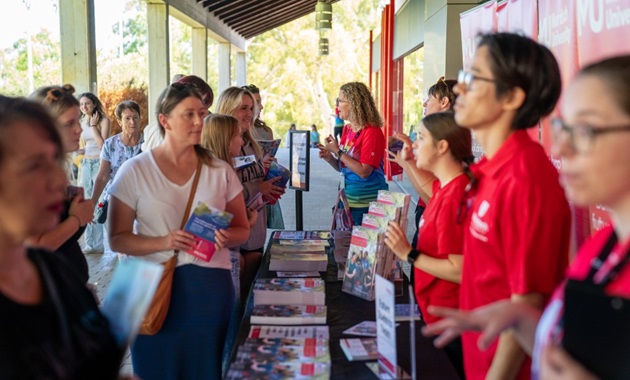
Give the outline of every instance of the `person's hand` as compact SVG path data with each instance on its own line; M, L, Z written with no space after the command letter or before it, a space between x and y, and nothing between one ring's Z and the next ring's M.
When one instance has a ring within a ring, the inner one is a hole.
M69 207L68 212L69 215L72 215L78 218L80 226L84 226L89 223L91 223L94 217L94 204L91 199L84 199L82 193L78 193L72 200Z
M215 246L216 250L219 250L225 247L228 242L229 238L229 232L225 229L220 229L215 231Z
M398 133L392 137L395 139L403 142L403 146L399 152L400 159L406 161L415 160L415 157L413 153L413 146L412 148L413 143L409 137L403 133Z
M387 230L385 232L385 237L384 241L387 246L396 254L396 256L403 260L407 260L407 256L411 249L411 246L408 241L405 234L400 225L396 222L389 222Z
M268 154L264 156L263 161L263 167L267 169L268 168L270 167L271 162L275 161L274 160L274 156L273 158L270 154Z
M265 197L269 197L274 198L275 195L281 195L284 191L284 187L276 186L275 183L282 178L279 176L266 181L259 182L259 190Z
M339 146L335 138L331 135L330 135L324 139L324 146L327 151L331 153L335 153L339 151Z
M190 233L183 230L178 229L170 232L169 234L163 237L164 241L164 250L173 250L186 251L194 247L195 241L194 235Z
M433 343L438 347L443 347L456 338L464 331L483 331L477 342L479 349L486 350L499 336L502 332L510 328L517 328L521 318L537 318L533 312L533 307L523 302L514 302L510 300L503 300L480 307L469 312L460 310L441 307L429 306L428 312L443 319L423 328L423 334L427 336L440 335Z
M100 119L99 113L95 111L90 118L90 126L93 126L98 127Z
M596 380L599 378L592 374L560 347L551 344L544 348L541 359L540 380Z
M323 145L319 145L321 146L318 146L319 150L319 157L329 162L333 159L332 153L327 150Z
M246 211L249 224L250 227L253 227L258 217L258 211L252 208L248 207L247 206Z

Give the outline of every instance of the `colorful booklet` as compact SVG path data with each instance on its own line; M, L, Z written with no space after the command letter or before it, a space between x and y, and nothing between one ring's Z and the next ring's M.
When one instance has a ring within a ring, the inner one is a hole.
M203 202L200 201L195 208L184 228L187 231L195 235L195 243L194 247L186 252L206 262L210 261L215 251L215 234L217 230L228 228L234 215L208 206Z
M251 324L286 325L326 324L326 306L320 305L256 305L253 309L250 320Z
M321 380L330 378L330 363L314 362L315 361L303 362L297 361L280 363L274 360L263 360L247 359L249 360L236 361L231 364L226 376L226 380L247 379L300 380L306 379L313 380Z
M298 240L327 240L331 238L331 235L329 231L275 231L273 234L273 239Z
M260 279L256 280L253 290L254 294L254 305L325 305L325 291L323 278L272 278L270 279Z
M235 169L241 169L249 166L255 163L257 158L253 155L248 155L246 156L242 156L234 157L233 160L233 165Z
M250 359L263 360L274 360L278 362L286 362L293 361L306 362L311 361L328 363L331 361L328 346L311 346L313 347L281 345L276 344L268 345L264 345L250 344L246 343L239 347L236 356L236 361L241 361Z
M379 231L359 226L353 226L351 241L342 286L342 291L370 301L374 300L374 285L376 265L376 256L378 248Z
M112 332L120 346L125 346L132 342L148 309L158 285L163 271L162 265L139 259L128 259L120 262L115 270L108 288L101 310L110 323Z
M250 327L250 332L247 338L261 339L265 338L290 339L305 339L312 338L329 340L329 326L260 326L256 325ZM375 327L373 331L377 331Z
M395 304L394 309L395 307L395 321L406 321L417 320L421 320L421 313L416 303L413 306L413 318L411 315L411 304Z
M247 202L246 207L254 210L257 211L261 210L267 203L263 198L263 194L259 192Z
M274 140L257 140L258 144L260 145L264 152L263 156L269 154L271 155L269 156L275 157L278 149L281 143L281 139L276 139Z
M305 350L309 350L314 349L321 347L328 348L329 342L327 339L315 338L251 338L246 338L246 339L243 345L268 346L277 346L304 347Z
M377 333L376 322L374 321L363 321L358 324L347 329L343 331L343 334L352 335L364 336L371 337L376 337Z
M340 340L340 345L344 353L349 361L357 361L378 360L378 354L376 338L344 338Z
M264 179L266 181L277 177L281 177L281 179L274 182L274 185L280 187L285 188L290 178L291 172L286 168L275 162L271 162L270 166ZM267 201L271 204L275 204L280 197L280 195L274 195L270 197L267 197Z

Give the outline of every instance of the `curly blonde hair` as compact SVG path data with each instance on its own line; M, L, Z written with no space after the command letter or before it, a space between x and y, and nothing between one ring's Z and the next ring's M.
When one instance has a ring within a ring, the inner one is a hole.
M233 116L235 111L240 107L243 96L248 96L252 101L254 108L254 116L257 112L257 104L252 94L247 90L236 87L229 87L221 93L218 99L215 113ZM249 130L243 132L243 140L251 145L258 159L263 157L263 150L253 137L251 133L252 123Z
M356 127L363 127L367 125L382 127L383 125L383 121L377 108L373 97L370 91L366 85L360 82L350 82L341 86L340 91L349 103L350 111L349 120L354 123Z

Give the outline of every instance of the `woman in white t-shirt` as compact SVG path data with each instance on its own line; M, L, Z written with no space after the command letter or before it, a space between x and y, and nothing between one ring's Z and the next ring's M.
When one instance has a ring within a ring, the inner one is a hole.
M110 199L109 227L112 250L155 262L164 262L173 256L175 250L179 250L168 314L160 331L156 335L139 335L131 349L134 372L143 379L217 379L221 377L221 359L234 299L234 289L230 274L231 264L227 247L240 245L249 238L249 229L240 181L229 164L213 158L212 154L199 146L204 117L209 113L202 101L202 97L193 86L176 83L169 86L158 99L158 119L165 138L161 145L129 160L122 165L109 189ZM211 207L234 215L229 228L216 232L216 250L207 262L185 252L193 247L195 236L179 228L199 161L202 165L198 186L192 202L194 208L200 201Z
M80 183L84 190L84 194L86 198L92 198L94 188L94 184L100 167L100 155L105 140L109 138L110 130L110 121L105 112L101 102L94 94L87 92L78 96L81 114L80 120L82 129L81 138L83 145L83 153L84 157L81 162L80 171ZM103 226L96 223L91 223L86 226L86 230L84 236L84 252L103 252ZM97 202L98 198L93 201Z

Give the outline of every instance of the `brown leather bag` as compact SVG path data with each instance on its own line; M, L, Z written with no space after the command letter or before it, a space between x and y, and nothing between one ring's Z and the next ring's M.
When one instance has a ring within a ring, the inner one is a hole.
M158 286L149 308L147 311L140 327L139 334L148 335L153 335L160 331L163 324L168 313L172 291L173 276L177 261L179 251L175 251L174 255L170 259L163 263L164 269ZM202 166L201 160L199 161L197 167L192 187L180 229L184 228L189 215L199 179Z

